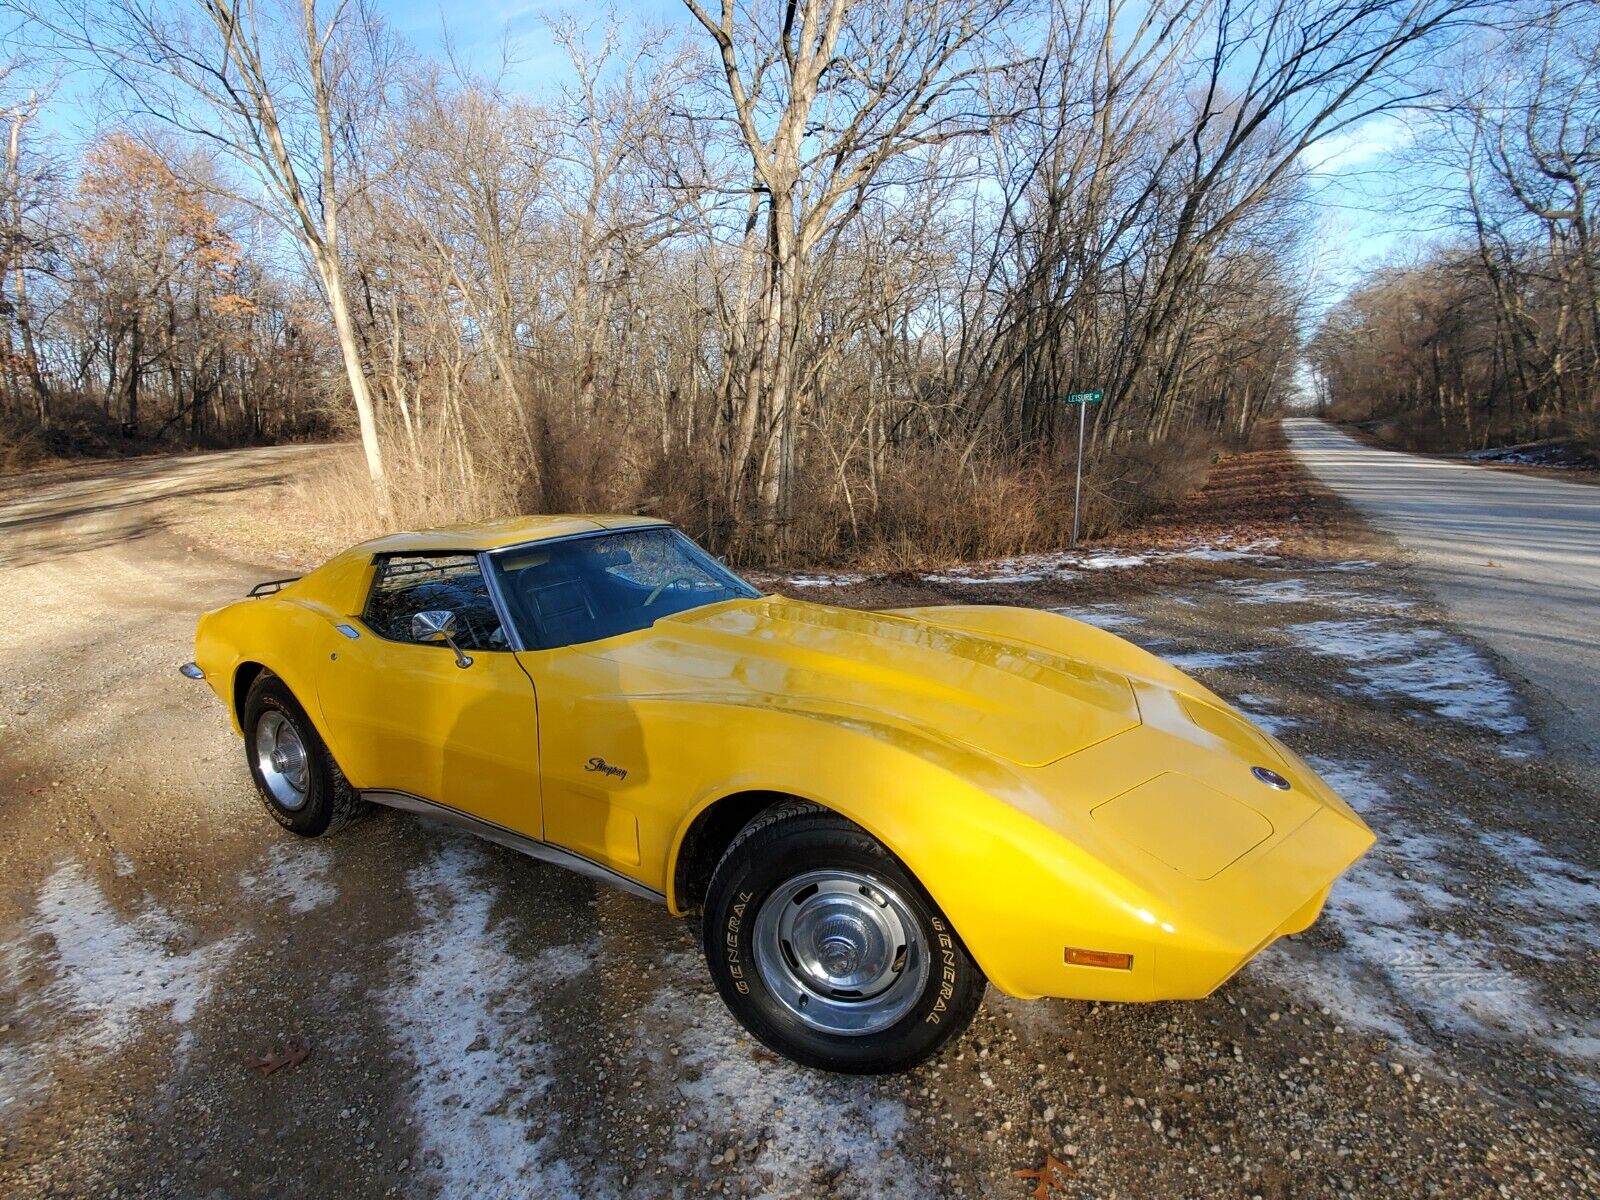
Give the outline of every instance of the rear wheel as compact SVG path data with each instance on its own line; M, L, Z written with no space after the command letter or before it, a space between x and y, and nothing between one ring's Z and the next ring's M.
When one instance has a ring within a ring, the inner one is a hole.
M314 837L339 831L366 807L349 785L297 700L279 678L264 671L252 684L246 698L242 721L248 765L266 809L281 825L302 836Z
M980 1004L987 982L944 916L908 871L874 838L846 819L810 803L792 802L762 815L736 837L719 864L708 887L703 928L708 965L721 995L737 1019L764 1044L804 1065L850 1073L883 1073L908 1069L934 1054L967 1027Z

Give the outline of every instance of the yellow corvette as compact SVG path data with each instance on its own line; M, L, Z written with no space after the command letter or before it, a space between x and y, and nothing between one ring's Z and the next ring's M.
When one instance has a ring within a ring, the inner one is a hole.
M274 581L200 619L189 677L204 679L232 713L265 806L284 827L308 837L334 832L370 801L447 818L493 840L660 900L675 914L701 913L708 968L731 1011L763 1043L807 1065L849 1072L897 1071L925 1059L968 1024L989 981L1011 996L1141 1001L1206 997L1268 943L1313 923L1335 878L1374 842L1369 829L1300 759L1189 677L1116 636L1058 615L1023 608L967 606L864 612L760 594L668 524L641 518L549 516L397 535L358 545L300 579Z

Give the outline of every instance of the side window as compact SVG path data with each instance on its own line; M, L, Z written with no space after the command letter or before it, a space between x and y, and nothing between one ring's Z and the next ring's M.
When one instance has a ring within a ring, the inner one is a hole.
M505 650L508 644L475 555L394 555L381 559L362 620L380 636L397 642L412 642L411 623L413 615L428 610L448 610L456 615L458 645L471 650Z

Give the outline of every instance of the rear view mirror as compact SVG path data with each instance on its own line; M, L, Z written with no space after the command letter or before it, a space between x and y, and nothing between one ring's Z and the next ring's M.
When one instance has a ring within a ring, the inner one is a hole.
M455 653L457 666L464 669L471 666L473 660L461 651L455 640L458 627L455 613L448 610L430 610L414 614L411 621L411 637L416 642L426 644L446 643Z

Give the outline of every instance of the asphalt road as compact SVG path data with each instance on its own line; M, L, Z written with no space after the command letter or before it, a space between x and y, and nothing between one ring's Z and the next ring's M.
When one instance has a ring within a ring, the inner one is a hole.
M1396 536L1414 554L1426 580L1459 624L1503 657L1529 686L1525 695L1540 712L1553 752L1600 762L1600 733L1595 724L1596 681L1600 676L1600 488L1380 449L1355 440L1321 420L1302 418L1284 422L1291 444L1319 479L1354 505L1372 523Z

